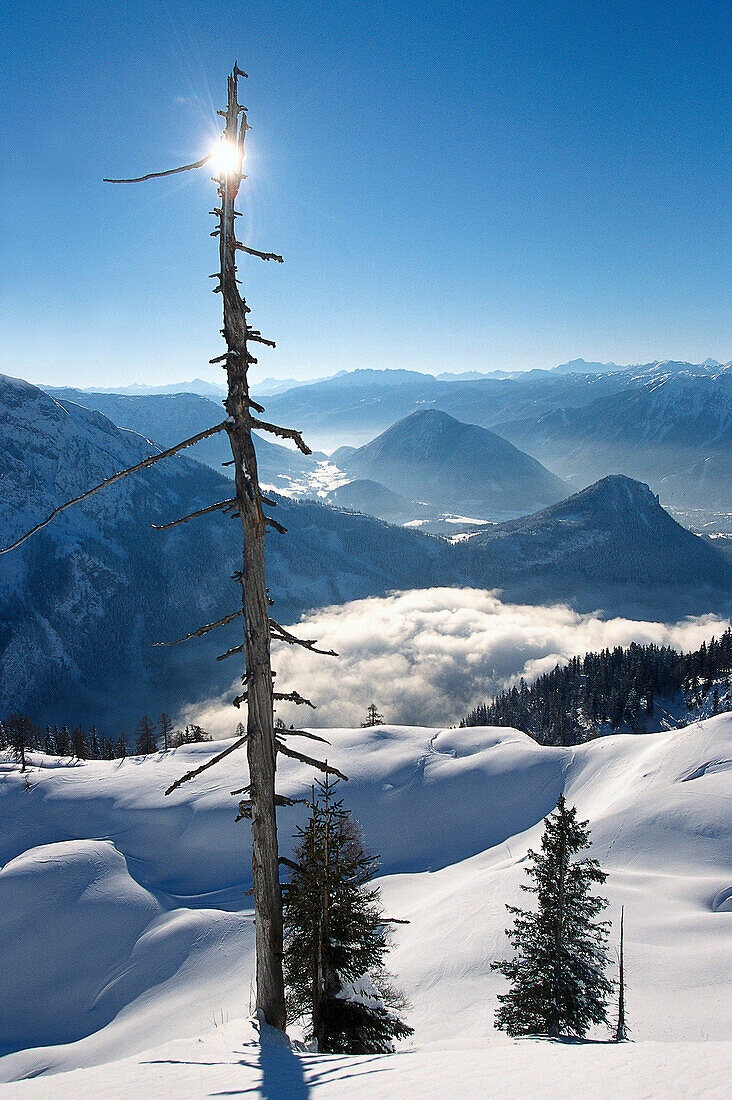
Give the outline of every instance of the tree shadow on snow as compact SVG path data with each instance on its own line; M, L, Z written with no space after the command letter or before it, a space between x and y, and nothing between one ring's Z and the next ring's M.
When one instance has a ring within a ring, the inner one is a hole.
M323 1055L294 1051L288 1042L281 1043L262 1041L258 1051L258 1057L243 1058L239 1064L251 1069L259 1069L261 1073L260 1085L239 1090L235 1089L220 1091L208 1095L213 1097L256 1095L264 1100L307 1100L311 1095L311 1089L325 1084L386 1071L374 1063L384 1056L377 1055L344 1063L342 1055Z

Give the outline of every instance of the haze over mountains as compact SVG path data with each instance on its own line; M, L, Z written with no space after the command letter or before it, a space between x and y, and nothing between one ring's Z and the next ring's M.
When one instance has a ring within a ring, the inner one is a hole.
M323 476L316 463L264 441L260 456L265 483L301 495L324 495L348 480L371 480L408 499L429 500L429 494L409 489L371 470L364 454L346 471L344 447L359 449L412 414L430 409L444 412L463 423L483 427L508 440L573 488L581 488L608 474L620 473L646 482L683 521L701 530L727 531L730 513L728 487L732 473L732 369L712 359L696 364L669 360L624 367L579 359L549 370L527 372L430 376L411 370L358 370L305 384L285 380L279 388L271 379L265 399L269 416L284 423L294 423L304 431L311 445L337 451L343 462L343 477ZM210 412L206 401L219 405L219 397L178 394L156 395L117 395L56 389L56 395L102 411L114 421L161 443L178 436L185 428L198 431ZM199 457L216 468L226 456L225 441L213 440ZM395 501L385 500L378 514L404 522L418 515L401 512ZM347 497L351 506L362 507L357 487L329 498L334 504ZM366 488L363 505L367 511L376 499L373 489Z
M612 401L601 398L579 408L565 408L500 424L499 433L530 452L577 487L597 479L609 470L645 480L661 495L662 502L682 512L701 508L710 512L729 511L732 504L732 373L725 371L697 377L686 374L668 374L616 395Z
M134 394L76 390L68 388L48 388L44 391L57 399L100 412L120 428L128 429L165 448L202 431L223 418L222 398L183 392ZM315 468L316 460L260 436L254 436L262 484L275 487L279 480L303 477ZM224 464L232 458L227 438L219 434L196 445L195 459L230 477L230 468Z
M485 518L535 511L568 495L569 487L532 458L490 431L471 424L462 423L437 409L423 409L398 422L371 442L356 450L344 449L333 453L332 461L348 474L380 483L399 496L434 505L441 511Z
M231 495L230 481L189 457L177 456L129 478L72 510L17 550L0 556L0 709L30 711L39 720L76 720L68 711L122 728L143 709L174 711L195 696L226 690L232 673L212 658L239 638L236 624L184 646L154 648L151 642L172 640L230 612L236 597L229 579L239 558L237 525L226 513L215 513L163 533L151 529ZM511 598L567 600L580 609L604 608L609 613L671 617L729 608L732 564L714 545L682 529L661 509L652 492L624 477L610 477L586 491L521 520L500 524L456 545L316 503L279 499L276 516L288 529L286 536L271 533L268 581L278 619L290 622L305 610L402 589L453 584L503 589ZM48 515L53 507L155 451L146 439L75 403L59 401L26 383L5 378L0 383L0 519L6 543ZM465 428L444 417L450 432ZM444 422L439 413L420 420Z
M134 475L73 509L18 549L0 557L0 712L27 710L51 720L93 715L119 729L144 707L175 709L184 697L228 687L230 672L213 658L240 637L235 624L188 645L155 648L153 642L175 639L230 612L237 597L230 577L240 559L240 538L228 513L214 513L164 532L151 529L231 496L231 482L203 465L181 454ZM3 546L48 515L55 506L156 451L147 440L78 405L58 401L29 384L0 376L0 523ZM289 621L306 608L384 592L390 588L430 586L440 579L434 566L441 544L413 532L313 504L298 504L281 499L277 512L289 535L272 537L267 573L278 616Z

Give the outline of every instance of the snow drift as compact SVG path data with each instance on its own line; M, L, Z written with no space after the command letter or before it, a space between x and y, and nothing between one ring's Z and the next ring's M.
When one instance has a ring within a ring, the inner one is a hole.
M343 793L383 862L382 893L387 912L412 922L397 929L390 964L414 1006L409 1017L424 1053L458 1040L500 1051L509 1041L492 1030L492 1017L501 980L488 965L507 950L505 903L517 901L527 849L538 842L542 822L562 790L591 825L595 855L608 872L609 915L616 923L624 903L629 1020L635 1041L722 1040L726 1035L729 1001L726 965L732 943L732 856L729 785L732 756L732 716L722 715L674 732L643 736L614 736L569 749L540 747L515 729L382 727L330 731L329 757L351 777ZM246 889L250 858L248 829L236 824L230 790L240 785L244 759L234 756L166 799L163 792L172 779L222 747L221 742L120 761L66 764L35 756L27 790L24 779L8 760L0 766L0 905L4 930L0 945L1 1081L128 1058L173 1039L208 1035L215 1023L249 1016L254 937ZM303 792L312 774L290 762L282 767L280 789L287 794ZM286 851L299 811L289 809L281 817L282 848Z

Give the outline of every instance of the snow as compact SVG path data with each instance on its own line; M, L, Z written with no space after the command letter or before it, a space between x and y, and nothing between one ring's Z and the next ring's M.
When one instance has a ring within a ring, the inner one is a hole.
M71 765L35 754L27 789L16 765L0 758L0 899L0 998L3 1096L195 1096L246 1093L270 1097L445 1097L458 1086L465 1097L723 1096L731 1068L729 959L732 946L732 857L729 778L732 767L732 715L718 715L679 730L644 736L615 735L570 748L543 748L516 730L474 727L467 730L387 726L329 731L328 757L351 777L341 790L382 860L381 894L388 914L412 922L395 928L389 965L413 1006L405 1016L416 1032L407 1047L388 1057L319 1056L264 1032L250 1019L254 934L246 888L251 864L247 828L236 824L230 790L240 785L244 761L235 754L165 799L170 781L223 747L204 743L142 758ZM505 903L519 901L527 848L538 844L543 820L562 790L590 824L596 858L610 874L605 888L616 937L621 904L625 906L627 1004L633 1044L566 1043L510 1039L491 1027L501 979L488 965L507 951ZM287 761L279 785L284 794L302 793L312 778L307 768ZM283 811L280 828L283 852L302 812Z

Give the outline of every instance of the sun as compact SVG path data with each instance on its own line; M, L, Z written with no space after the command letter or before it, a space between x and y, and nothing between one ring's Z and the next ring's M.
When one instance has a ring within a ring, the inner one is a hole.
M215 148L212 155L212 163L219 175L223 177L235 175L241 172L242 162L242 154L237 145L233 142L222 139Z

